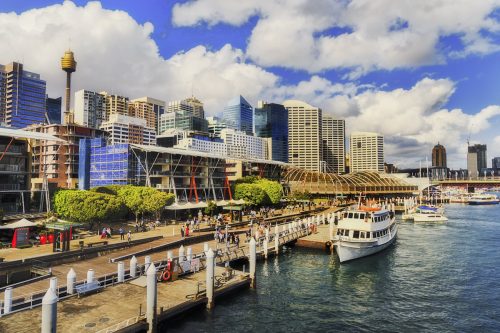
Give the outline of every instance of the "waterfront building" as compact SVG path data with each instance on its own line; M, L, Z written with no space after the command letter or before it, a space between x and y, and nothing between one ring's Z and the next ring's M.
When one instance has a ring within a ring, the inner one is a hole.
M165 113L165 108L166 104L165 101L164 101L149 97L140 97L142 98L138 98L131 100L131 103L135 103L140 102L146 103L151 106L156 118L156 123L154 127L158 135L159 133L159 122L161 115Z
M246 133L241 131L237 131L233 129L226 128L221 131L221 138L227 146L227 155L231 157L254 159L267 159L267 143L265 139L246 134Z
M131 101L129 104L129 116L131 117L138 118L146 120L146 127L154 128L156 133L157 126L158 124L155 112L154 112L152 104L141 101Z
M213 138L220 138L220 134L223 129L227 127L225 123L220 118L216 117L207 117L208 124L208 128L209 136Z
M17 128L23 128L33 124L41 124L45 122L46 118L46 82L40 78L40 75L35 73L24 70L23 64L13 62L4 66L0 64L0 125Z
M350 172L369 171L373 171L384 172L384 140L383 136L377 133L367 132L353 132L350 137Z
M61 124L61 115L62 101L62 97L55 98L51 98L47 96L46 99L46 122L49 124Z
M246 101L244 97L241 95L231 100L230 100L224 108L223 113L223 118L228 128L244 132L248 135L253 135L253 109L251 105Z
M322 120L322 129L323 151L323 161L325 161L325 168L324 172L333 173L345 173L345 120L323 115Z
M446 168L447 166L447 158L446 151L445 147L438 143L439 144L435 145L432 151L432 166L435 167L441 167Z
M487 146L484 144L477 144L470 146L468 146L467 163L468 174L470 178L477 178L481 170L487 168Z
M25 129L28 131L51 135L57 138L65 140L64 144L58 141L52 140L35 141L31 147L32 158L31 173L32 171L31 186L32 190L41 190L43 182L44 175L47 175L48 185L53 188L77 188L78 178L79 156L79 141L83 138L93 138L103 135L102 131L96 129L75 124L52 124L50 125L32 125Z
M80 90L75 92L74 105L74 120L77 124L88 127L94 128L98 129L106 118L106 97L99 93L86 90Z
M177 143L172 147L179 149L194 151L205 152L215 154L215 155L225 157L228 151L227 146L221 139L215 139L197 135L190 137L185 137L177 141Z
M257 107L254 111L254 132L256 137L268 138L268 150L270 159L287 163L288 161L288 110L281 104L270 103L259 101Z
M199 117L194 116L186 111L180 111L178 112L167 112L161 115L159 123L159 132L160 134L170 129L175 129L187 131L191 131L203 135L208 135L208 124L207 120Z
M150 145L156 145L156 133L153 127L148 127L146 119L132 117L119 114L112 114L109 119L109 121L103 122L100 129L110 134L108 139L111 145L122 143L132 143Z
M195 97L193 96L183 100L177 101L172 101L168 103L167 112L184 112L199 118L204 118L205 116L203 103Z
M314 107L302 101L294 100L288 100L283 103L284 107L288 110L288 126L289 130L288 137L288 148L289 146L288 160L292 165L309 170L317 171L321 171L321 161L323 161L322 138L322 111L319 107Z
M500 157L494 157L492 160L492 168L495 170L500 170Z

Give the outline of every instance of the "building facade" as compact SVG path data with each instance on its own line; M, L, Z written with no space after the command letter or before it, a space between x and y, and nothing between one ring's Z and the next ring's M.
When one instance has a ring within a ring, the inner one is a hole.
M432 165L433 167L437 167L446 168L447 166L447 158L446 151L445 147L438 143L439 144L435 145L432 151Z
M219 118L217 117L207 117L208 127L209 136L213 138L220 138L220 134L222 130L226 128L226 124Z
M221 131L221 138L227 146L227 155L231 157L253 159L261 159L263 160L268 159L267 154L267 143L266 139L253 136L241 131L237 131L233 129L226 128Z
M4 66L0 64L0 124L10 127L19 128L23 128L33 124L43 124L46 120L46 82L40 78L39 74L29 72L24 70L23 64L14 62Z
M0 209L6 212L18 212L22 211L23 200L27 205L29 201L29 194L20 191L26 191L30 189L30 156L26 140L13 140L9 137L0 136L0 151L2 155L2 159L0 159Z
M168 103L167 112L184 112L199 118L204 118L205 116L203 103L195 97L193 96L183 100L177 101L172 101Z
M365 132L353 132L350 137L350 172L369 171L373 171L384 172L384 140L383 136L377 133Z
M62 101L62 97L55 98L51 98L47 96L46 99L46 122L49 124L61 124L61 117Z
M345 120L323 115L322 120L322 129L323 151L323 159L326 163L324 172L331 172L339 174L346 172L345 167Z
M244 132L248 135L253 135L253 109L251 105L241 95L228 102L223 111L223 118L225 123L228 128Z
M129 102L129 116L131 117L138 118L146 120L146 126L151 128L157 129L158 124L156 114L153 109L153 105L142 101Z
M159 133L161 134L171 129L175 129L185 131L191 131L203 135L208 135L208 124L207 120L199 117L194 116L184 111L180 112L167 112L160 117L159 126Z
M322 171L323 152L322 147L322 109L314 107L304 102L296 100L288 100L283 103L284 107L288 110L288 126L289 130L288 135L288 159L289 163L301 168L316 171Z
M191 137L185 137L179 140L178 140L177 144L173 146L174 148L195 151L204 152L214 154L218 156L227 156L227 145L220 139L213 139L208 137L196 136Z
M288 161L288 111L282 104L268 103L259 100L257 108L254 111L254 130L255 136L270 139L268 143L269 148L268 150L270 159L287 163Z
M75 92L74 105L74 120L77 124L88 127L94 128L98 129L106 119L106 97L99 93L86 90L80 90Z
M469 177L474 179L478 177L482 170L487 168L487 146L484 144L476 144L468 147L467 166Z
M500 157L494 157L492 160L492 168L495 170L500 170Z
M109 119L109 121L103 122L100 129L109 133L109 143L112 145L124 143L129 143L149 145L156 145L156 132L153 127L148 127L145 119L132 117L119 114L112 114Z
M166 104L165 101L164 101L149 97L141 97L130 101L133 103L141 102L150 105L155 115L156 123L154 127L156 131L158 135L159 133L159 122L161 115L165 113L165 108Z

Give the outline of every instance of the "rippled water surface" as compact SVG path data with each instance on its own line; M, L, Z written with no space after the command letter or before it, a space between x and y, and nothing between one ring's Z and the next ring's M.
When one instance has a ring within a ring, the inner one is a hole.
M185 332L331 332L500 332L500 205L490 206L469 206L450 204L445 207L449 222L442 224L416 224L401 221L397 241L393 247L376 255L340 265L337 258L319 251L295 248L266 262L259 262L257 266L257 290L244 291L235 295L231 299L216 303L214 311L193 314L170 331Z

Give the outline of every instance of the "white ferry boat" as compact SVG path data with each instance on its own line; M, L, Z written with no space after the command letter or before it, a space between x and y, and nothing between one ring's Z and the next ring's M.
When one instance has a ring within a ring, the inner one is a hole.
M492 194L479 194L473 196L468 200L468 204L471 205L484 205L499 204L500 201L496 195Z
M394 216L390 211L377 208L361 206L359 209L344 212L343 217L339 222L336 236L334 238L334 244L336 252L341 262L344 262L374 254L383 250L392 244L396 237L398 228Z

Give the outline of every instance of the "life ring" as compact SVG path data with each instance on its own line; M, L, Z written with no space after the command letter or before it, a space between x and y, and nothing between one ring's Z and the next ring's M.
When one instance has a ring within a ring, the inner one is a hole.
M170 280L171 276L171 274L169 270L164 270L162 274L162 279L163 281L167 281Z

